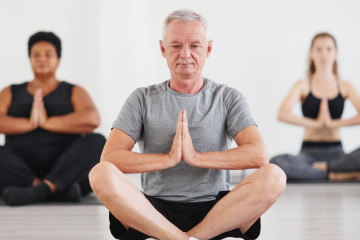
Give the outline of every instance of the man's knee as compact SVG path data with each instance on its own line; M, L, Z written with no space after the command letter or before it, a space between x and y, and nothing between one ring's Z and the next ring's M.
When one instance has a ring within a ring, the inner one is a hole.
M108 195L108 193L114 193L115 191L115 187L116 187L118 183L118 178L115 176L121 176L122 173L117 169L115 165L109 162L101 162L99 163L93 167L89 174L89 179L90 185L93 190L98 197L100 197L104 195Z
M266 195L274 200L276 200L281 194L284 190L286 186L286 175L282 169L276 165L274 164L268 164L264 166L263 166L261 170L263 171L261 177L262 179L261 183L262 187L262 192L266 194Z

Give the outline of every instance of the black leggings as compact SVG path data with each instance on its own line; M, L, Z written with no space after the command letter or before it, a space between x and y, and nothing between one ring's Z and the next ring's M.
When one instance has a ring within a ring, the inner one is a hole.
M88 174L92 167L98 163L106 140L102 135L93 133L81 136L75 140L55 159L48 159L53 162L51 169L41 177L35 172L43 172L45 169L34 169L34 166L32 165L15 150L7 146L0 146L0 195L5 188L10 186L23 187L31 187L35 178L46 179L57 185L58 189L60 192L70 187L72 184L77 183L80 185L83 196L91 191L88 179ZM38 149L38 154L42 154L41 149Z

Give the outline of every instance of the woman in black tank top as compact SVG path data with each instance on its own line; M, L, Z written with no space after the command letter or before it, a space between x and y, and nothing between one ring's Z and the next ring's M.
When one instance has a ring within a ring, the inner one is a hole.
M105 140L103 136L91 133L99 125L100 121L99 115L91 99L84 89L66 82L61 82L54 76L60 62L61 52L61 41L55 34L48 32L39 32L29 37L28 48L31 65L34 75L34 80L7 87L0 92L0 133L5 134L5 146L0 147L0 193L6 202L11 205L19 205L51 199L60 200L79 201L80 196L90 191L87 175L90 170L99 160Z
M337 68L337 48L335 38L331 35L327 33L320 33L315 36L312 41L309 56L310 61L308 75L307 79L296 82L284 100L279 110L278 120L297 125L303 126L305 130L302 147L299 155L285 154L273 157L270 162L278 165L284 170L287 175L289 180L335 180L360 179L360 175L355 171L360 171L360 148L349 154L344 154L341 143L339 129L344 126L360 125L360 96L353 85L349 82L340 80ZM357 110L356 116L346 119L341 118L344 107L344 103L348 98ZM298 116L292 113L293 108L297 102L301 102L303 116ZM328 175L327 171L333 172Z

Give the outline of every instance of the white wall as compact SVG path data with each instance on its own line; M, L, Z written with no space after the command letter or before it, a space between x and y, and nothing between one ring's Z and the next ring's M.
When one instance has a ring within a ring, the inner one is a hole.
M360 70L359 66L360 46L359 13L360 5L359 1L321 0L316 1L308 0L297 1L275 0L270 1L262 0L247 1L233 0L185 0L179 1L157 0L148 1L144 0L127 1L123 0L64 0L60 1L48 0L0 0L0 27L1 31L0 46L0 88L32 78L27 55L26 43L30 35L39 30L52 30L61 37L63 44L63 59L57 78L68 80L83 86L89 91L99 110L102 117L102 124L98 130L107 136L113 122L126 98L135 88L161 82L169 78L169 72L159 50L158 41L161 37L162 23L167 14L176 9L190 8L204 15L209 21L211 34L214 40L214 49L204 68L204 76L239 89L246 96L254 117L258 123L267 143L270 156L283 152L295 153L299 150L302 134L302 128L277 122L276 117L278 108L284 96L295 81L305 77L307 57L310 41L314 34L321 31L329 31L338 39L340 72L344 78L353 82L360 92ZM342 130L344 149L348 151L360 146L360 127L349 127ZM345 107L345 116L350 116L355 113L350 103Z

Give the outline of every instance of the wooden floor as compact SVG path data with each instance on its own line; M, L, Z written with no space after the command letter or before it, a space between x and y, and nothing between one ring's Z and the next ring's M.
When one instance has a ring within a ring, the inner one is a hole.
M262 227L261 240L329 240L360 240L360 183L337 183L311 184L307 184L289 184L279 201L263 216Z
M288 184L287 188L279 200L262 218L262 232L259 240L360 240L360 184L348 183L340 184ZM86 239L107 240L112 238L108 230L107 211L102 205L38 205L19 207L10 207L0 204L0 240L29 240L62 239L66 240L77 239Z

